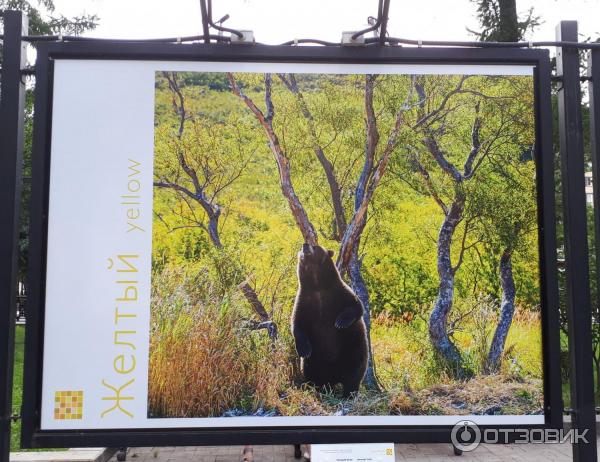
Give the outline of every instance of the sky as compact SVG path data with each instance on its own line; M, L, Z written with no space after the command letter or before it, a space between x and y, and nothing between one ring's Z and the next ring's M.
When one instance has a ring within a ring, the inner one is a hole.
M253 30L258 42L274 44L297 38L318 38L334 41L340 41L342 31L358 30L366 26L368 15L376 16L377 0L213 0L213 20L229 13L230 19L224 24L229 27ZM201 34L200 0L55 0L56 11L69 17L83 13L96 14L100 17L99 28L85 35L109 38L135 38L174 37ZM388 29L391 36L427 40L470 40L474 38L466 29L477 29L476 8L469 0L391 0ZM555 27L559 20L577 20L582 37L600 37L600 0L517 0L518 12L527 12L531 6L544 22L529 39L536 40L553 40L555 36Z

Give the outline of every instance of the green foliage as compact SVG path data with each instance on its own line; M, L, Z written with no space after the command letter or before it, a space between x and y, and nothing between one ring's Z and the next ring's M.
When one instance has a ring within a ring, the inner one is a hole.
M97 26L99 19L97 15L82 14L82 15L69 18L57 12L55 7L54 0L41 0L37 1L25 0L0 0L0 11L11 10L23 11L29 17L29 26L31 35L48 35L53 34L74 35L78 35L88 30L92 30Z
M24 349L24 343L25 331L24 326L16 326L15 335L14 375L13 376L13 392L12 399L13 413L19 413L21 408L23 388L23 371ZM20 448L20 422L11 422L11 451L18 451Z
M230 91L228 81L226 75L222 73L204 73L190 72L188 73L182 73L181 75L183 82L183 86L207 87L207 89L219 91Z
M516 0L471 0L477 7L477 15L481 26L481 30L477 32L471 31L480 41L514 42L523 40L527 33L533 30L541 24L541 18L533 13L533 8L529 9L526 15L519 20L517 12Z
M12 400L12 414L16 415L21 412L23 389L24 355L25 341L25 325L17 325L15 329L15 342L14 365L13 387ZM30 451L34 452L41 451L56 451L61 450L64 448L44 449L33 449L25 450L21 449L21 445L20 441L21 435L21 420L11 422L10 452L21 451Z

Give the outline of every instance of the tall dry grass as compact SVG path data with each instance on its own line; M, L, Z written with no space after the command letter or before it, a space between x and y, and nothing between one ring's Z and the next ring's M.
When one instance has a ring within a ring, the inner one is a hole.
M179 269L168 269L154 276L153 287L149 379L149 410L153 417L198 417L221 416L225 411L233 410L250 414L259 408L272 409L277 407L281 394L292 380L292 370L288 350L282 339L272 343L263 331L252 331L247 328L247 320L250 316L239 293L234 288L228 291L207 282L202 274L191 277Z

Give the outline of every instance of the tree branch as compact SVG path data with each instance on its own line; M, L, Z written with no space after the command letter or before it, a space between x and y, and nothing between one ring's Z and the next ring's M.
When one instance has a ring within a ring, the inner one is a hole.
M417 156L413 154L412 159L417 170L422 178L426 188L430 194L443 211L444 215L448 215L448 208L439 195L434 186L429 173L426 169L421 163L418 159Z
M164 188L168 188L176 190L185 194L191 198L196 200L196 194L191 191L183 186L176 183L174 183L166 181L155 181L154 184L155 187Z
M466 240L471 221L472 220L467 220L465 223L463 237L462 235L461 248L458 260L456 264L452 269L452 273L456 273L462 264L463 262L464 253L466 249Z
M289 74L288 78L283 74L277 74L284 84L295 97L301 112L307 123L312 148L323 169L327 179L330 191L337 229L337 239L341 239L346 228L346 220L345 213L341 196L341 190L332 164L326 156L319 142L312 114L309 109L302 93L299 89L294 74Z
M179 117L178 141L181 143L184 131L186 114L185 105L185 99L177 80L177 74L173 71L170 75L167 71L162 74L167 78L171 92L173 93L173 102L174 110ZM196 190L196 194L200 193L202 190L196 171L188 164L183 151L182 146L178 143L176 148L176 152L180 166L192 181ZM175 98L179 99L179 103L176 103Z
M274 117L274 107L272 101L272 83L270 74L265 74L265 101L267 109L267 117L262 112L250 98L241 91L232 73L227 73L228 77L233 93L241 99L255 116L263 128L269 141L269 145L278 167L281 190L288 203L297 225L301 232L305 241L312 245L316 245L318 241L318 236L300 200L296 194L291 179L291 169L289 159L285 154L281 146L278 138L273 128L272 122Z
M429 122L431 118L437 116L445 107L450 98L454 95L462 92L462 88L464 83L469 76L464 75L466 76L462 76L456 88L446 94L442 100L439 106L434 110L430 112L425 115L424 113L425 104L427 97L423 85L419 82L416 83L416 90L419 96L419 103L423 111L422 115L417 122L413 127L415 129Z
M416 77L412 75L410 88L404 104L398 110L393 128L391 130L385 147L381 157L375 166L371 168L371 174L367 176L368 182L366 189L362 189L359 203L359 190L357 186L357 196L355 200L355 212L349 224L343 237L337 262L338 269L344 274L352 255L352 251L358 243L361 234L365 227L369 203L385 172L393 151L397 146L400 130L404 123L405 112L410 108L409 104L413 97L415 87ZM373 163L375 153L379 138L373 108L373 90L374 76L367 76L365 87L365 106L367 118L367 139L365 153L365 163L359 184L368 165Z
M183 186L176 183L165 181L155 181L154 184L155 187L164 188L169 188L183 193L198 202L205 211L210 219L218 219L221 212L220 207L216 204L211 204L202 192L198 193L193 192Z
M268 321L270 318L262 303L260 301L256 292L252 287L247 280L238 285L238 287L244 295L256 314L257 314L262 321Z
M355 211L359 208L364 196L370 176L372 172L375 154L379 139L379 134L377 126L377 121L374 109L373 102L374 85L377 75L366 75L365 80L365 99L366 131L365 154L365 158L362 171L356 186L355 197Z
M479 134L481 126L481 120L479 116L479 106L480 108L479 102L475 106L476 116L473 123L471 136L472 142L472 147L470 152L464 165L464 170L463 177L466 179L470 178L474 172L473 163L475 159L480 151L481 145L480 138Z
M173 95L172 103L174 111L179 117L179 124L178 137L180 140L183 134L186 115L186 113L184 101L184 97L178 84L177 79L177 75L175 71L171 73L164 71L163 76L167 79L169 87ZM176 102L176 97L179 101L179 103Z
M424 137L423 142L438 164L442 169L453 178L455 182L461 182L463 179L462 175L454 165L446 159L444 152L442 151L437 142L431 133L427 133Z

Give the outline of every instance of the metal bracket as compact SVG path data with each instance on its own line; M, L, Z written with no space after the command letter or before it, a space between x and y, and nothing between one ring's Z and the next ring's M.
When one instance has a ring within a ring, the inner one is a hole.
M255 42L254 34L252 30L238 30L243 35L240 37L232 32L230 39L230 44L254 44Z
M352 38L358 33L355 31L343 31L342 34L341 44L344 46L361 46L365 45L365 35L360 35L355 38Z

